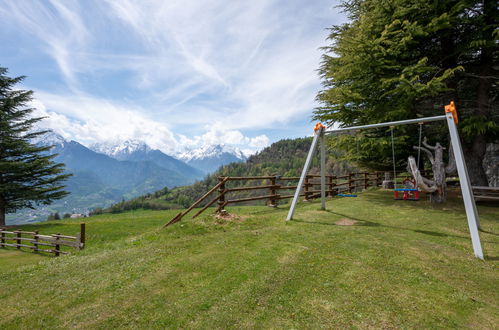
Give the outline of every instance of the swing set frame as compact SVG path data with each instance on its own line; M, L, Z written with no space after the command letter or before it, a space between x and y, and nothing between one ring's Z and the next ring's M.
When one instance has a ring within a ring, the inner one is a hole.
M483 260L484 257L479 234L480 222L466 165L457 127L458 120L456 109L453 101L449 105L445 106L445 115L381 123L333 129L327 129L323 124L317 124L314 130L314 137L309 151L287 216L286 221L292 220L294 215L295 210L302 191L305 178L309 170L311 162L320 139L320 172L321 194L321 210L325 210L326 192L325 163L326 159L325 135L335 135L350 131L366 129L397 126L411 124L416 124L424 122L446 121L450 136L460 183L460 188L462 193L474 254L478 258Z

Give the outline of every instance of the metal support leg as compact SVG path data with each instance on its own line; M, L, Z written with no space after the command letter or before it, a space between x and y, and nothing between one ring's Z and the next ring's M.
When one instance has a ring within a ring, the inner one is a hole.
M325 199L326 201L326 186L325 169L326 165L325 138L324 130L322 129L321 128L320 135L320 164L321 186L321 210L326 210Z
M456 162L457 169L459 177L462 194L466 212L474 253L477 258L484 259L483 253L478 230L480 226L478 214L468 174L460 141L458 132L452 113L447 113L446 116L448 126L451 138L451 142Z
M286 221L292 220L295 208L300 196L303 186L304 181L309 169L313 155L317 146L317 143L319 136L323 130L322 128L321 130L315 133L309 152L304 166L300 178L299 182L292 201L290 209L287 216Z

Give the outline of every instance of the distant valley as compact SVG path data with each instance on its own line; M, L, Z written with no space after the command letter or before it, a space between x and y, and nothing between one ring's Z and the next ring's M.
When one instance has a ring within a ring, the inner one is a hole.
M36 143L44 145L53 145L51 152L58 155L53 160L66 164L66 171L74 175L66 181L67 189L71 194L67 197L49 206L40 207L35 210L23 210L7 216L7 223L21 223L45 220L51 212L68 213L86 213L90 210L99 207L106 207L124 199L128 199L162 189L166 187L170 188L187 185L203 178L223 165L234 162L240 162L246 159L244 155L236 149L230 149L219 145L200 148L174 157L154 149L139 141L131 140L115 144L98 144L87 147L75 141L68 141L54 133L49 133ZM188 159L187 154L193 156Z

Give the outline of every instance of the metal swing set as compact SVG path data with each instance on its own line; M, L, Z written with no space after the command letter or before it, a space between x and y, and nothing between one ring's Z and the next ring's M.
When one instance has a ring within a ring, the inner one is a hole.
M346 132L364 129L387 127L392 127L410 124L417 124L424 122L446 121L450 136L453 150L463 198L474 254L477 258L484 259L484 257L479 234L480 222L466 165L457 128L458 119L454 101L445 106L445 115L405 120L333 129L328 129L323 125L319 123L314 128L315 134L302 171L298 185L287 216L286 221L292 220L303 186L307 174L315 151L320 139L320 162L321 206L322 211L326 209L326 179L325 168L326 158L325 135L335 135Z

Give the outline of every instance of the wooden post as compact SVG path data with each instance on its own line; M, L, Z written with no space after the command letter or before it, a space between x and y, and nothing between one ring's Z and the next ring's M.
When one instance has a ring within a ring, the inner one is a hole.
M367 189L369 187L369 183L368 172L364 172L364 189Z
M58 256L60 255L60 246L57 242L60 238L58 237L60 236L56 236L55 255ZM62 235L59 233L55 234L58 235Z
M79 244L79 249L84 249L85 243L85 223L81 223L80 226Z
M276 185L277 185L276 181L276 177L275 177L271 179L271 183L272 187L270 189L270 195L274 196L272 197L270 197L269 200L269 206L274 208L277 207L278 204L278 200L274 197L277 195Z
M21 245L21 241L20 239L16 239L16 241L17 249L21 249L20 243ZM21 233L20 231L16 231L16 237L19 238L21 237Z
M308 201L309 199L309 178L308 174L305 178L304 185L304 192L305 196L304 197L304 201Z
M328 176L328 187L329 185L328 191L328 195L331 197L333 197L333 189L334 185L333 180L333 176L331 175L332 176Z
M4 247L5 241L5 232L4 234L3 229L0 229L1 233L1 247Z
M220 212L223 212L224 210L225 198L225 182L223 177L219 177L218 180L220 181L220 185L218 191L220 195L218 202L218 204Z
M374 174L376 174L376 186L380 186L382 185L382 181L381 172L378 171Z
M37 243L39 239L38 238L39 231L35 231L35 235L34 236L35 242L33 242L33 244L35 248L33 251L34 252L36 252L38 249L38 245Z
M352 173L349 173L348 176L348 189L349 193L352 193L353 188L352 185L352 175L353 177Z

